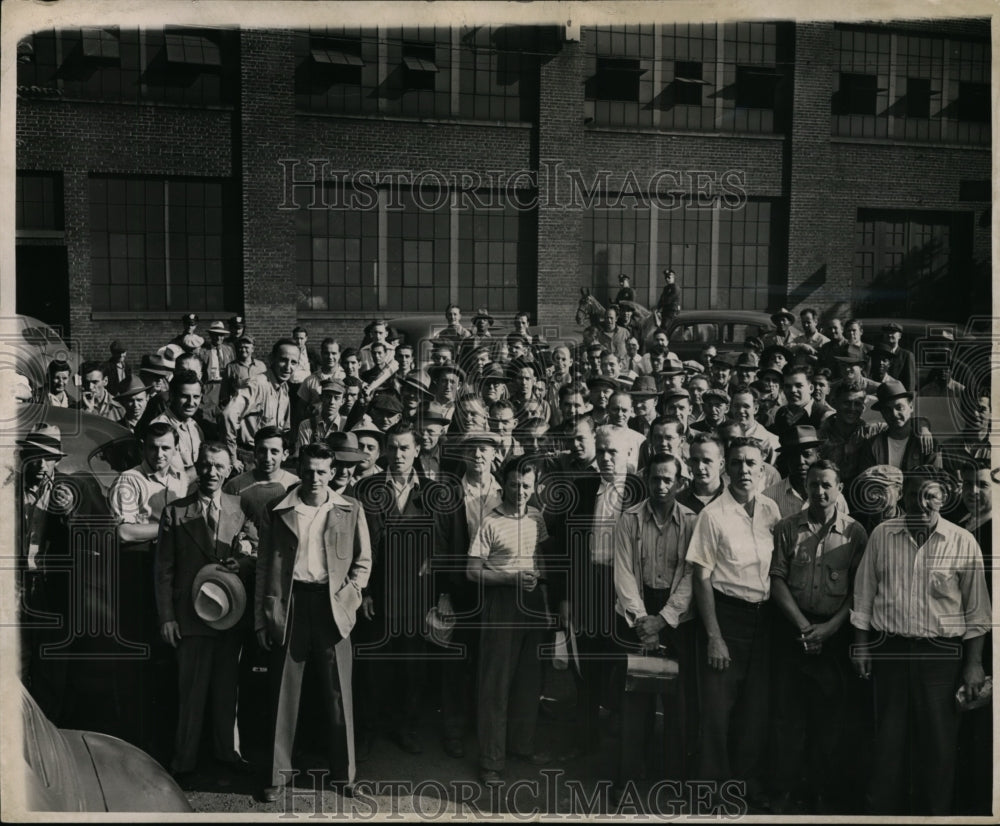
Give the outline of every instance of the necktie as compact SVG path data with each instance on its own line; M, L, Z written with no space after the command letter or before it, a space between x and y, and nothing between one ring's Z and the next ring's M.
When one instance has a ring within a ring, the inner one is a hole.
M219 517L217 504L214 499L210 499L205 510L205 517L209 532L214 542L216 538L218 529L218 521Z

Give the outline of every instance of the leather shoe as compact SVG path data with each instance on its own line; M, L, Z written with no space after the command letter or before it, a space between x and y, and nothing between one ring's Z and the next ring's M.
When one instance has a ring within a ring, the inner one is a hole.
M512 753L511 757L522 762L535 766L539 766L546 765L551 762L552 758L550 754L544 751L540 751L529 754L524 754Z
M263 802L271 803L276 802L281 790L281 786L268 786L263 788L260 798Z
M448 738L444 740L443 747L446 754L453 758L463 758L465 754L464 746L460 738Z
M480 780L483 785L494 785L504 783L503 778L499 771L492 770L482 770L480 773Z
M240 775L247 776L253 775L255 770L251 763L241 757L233 760L218 760L217 763L229 771Z
M423 749L416 737L412 732L404 731L397 732L397 743L404 751L410 754L419 754L423 753Z

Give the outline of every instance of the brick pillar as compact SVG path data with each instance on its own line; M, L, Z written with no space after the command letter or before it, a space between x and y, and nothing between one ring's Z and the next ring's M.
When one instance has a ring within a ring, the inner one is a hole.
M267 350L276 338L289 335L296 322L295 229L295 211L279 209L283 190L283 170L278 160L294 156L295 121L294 62L291 32L274 30L242 30L241 37L240 116L238 141L242 149L241 163L244 293L244 306L248 330L258 339L257 356L266 359Z
M837 56L833 44L833 23L799 23L795 27L794 95L790 160L788 272L788 307L794 311L802 306L832 307L850 299L853 256L844 254L844 245L853 245L854 217L857 203L856 192L845 193L838 185L838 173L832 160L831 141L831 111L832 79L829 67L837 66Z
M580 169L583 144L585 42L567 42L555 56L540 66L539 161L538 259L538 320L543 325L564 325L569 329L576 329L574 318L579 286L585 282L578 258L583 216L583 212L555 202L569 199L565 169ZM553 174L546 182L546 166L551 170L560 162L562 166L557 196Z

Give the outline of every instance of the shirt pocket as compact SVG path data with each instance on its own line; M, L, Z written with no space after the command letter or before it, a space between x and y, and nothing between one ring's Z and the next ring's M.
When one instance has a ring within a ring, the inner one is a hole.
M806 554L796 553L791 560L788 567L787 583L790 590L794 593L803 593L809 590L812 567L810 558Z
M932 596L937 600L945 602L949 602L957 604L960 600L960 591L958 581L958 574L954 571L930 571L930 591Z
M849 586L849 573L846 566L839 567L835 564L824 563L824 591L828 596L835 597L843 597L847 595Z

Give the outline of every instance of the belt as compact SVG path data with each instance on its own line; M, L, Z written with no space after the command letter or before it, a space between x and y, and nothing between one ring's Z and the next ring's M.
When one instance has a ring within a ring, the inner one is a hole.
M329 582L316 583L293 580L292 585L293 591L316 592L324 592L329 590Z
M768 604L767 600L759 602L752 602L725 594L718 590L713 588L713 593L714 599L718 602L751 611L758 611Z

